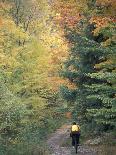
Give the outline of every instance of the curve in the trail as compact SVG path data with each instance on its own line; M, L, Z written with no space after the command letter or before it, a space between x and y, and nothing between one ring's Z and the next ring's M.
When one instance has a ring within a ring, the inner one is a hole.
M67 140L69 137L70 127L72 126L68 125L63 125L63 126L50 136L47 141L47 144L52 151L52 154L50 155L75 155L75 151L76 150L72 149L71 145L70 147L62 147L63 142ZM86 146L82 145L84 146L79 146L78 151L78 155L97 155L95 151L91 149Z

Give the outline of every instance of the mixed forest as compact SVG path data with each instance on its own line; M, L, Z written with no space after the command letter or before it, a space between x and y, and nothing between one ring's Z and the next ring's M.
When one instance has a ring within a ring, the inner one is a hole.
M37 147L41 149L45 149L45 140L48 135L66 122L75 120L80 123L83 135L101 135L104 133L110 133L110 135L114 135L116 128L116 43L116 22L115 18L116 6L115 0L0 0L0 155L23 155L32 154L33 149Z

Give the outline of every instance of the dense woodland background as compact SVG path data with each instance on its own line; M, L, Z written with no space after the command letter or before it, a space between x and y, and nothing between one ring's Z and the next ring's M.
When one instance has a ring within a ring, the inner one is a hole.
M115 13L116 5L115 0L0 0L0 55L0 155L24 155L31 154L34 148L39 146L41 150L46 139L46 136L67 121L76 120L81 126L83 135L102 135L106 132L113 136L116 129L116 51L115 49L116 45L115 41L116 37Z

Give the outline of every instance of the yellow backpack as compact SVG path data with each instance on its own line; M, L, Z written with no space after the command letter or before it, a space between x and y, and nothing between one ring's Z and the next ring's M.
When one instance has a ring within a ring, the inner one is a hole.
M79 131L80 130L80 126L78 125L72 125L71 131L74 132L75 131Z

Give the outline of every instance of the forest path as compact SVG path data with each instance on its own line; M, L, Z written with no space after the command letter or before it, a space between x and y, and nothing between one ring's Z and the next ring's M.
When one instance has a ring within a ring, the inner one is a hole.
M64 125L59 129L57 129L55 133L51 134L47 141L47 143L52 152L52 154L50 155L75 155L75 150L70 146L62 146L63 142L67 142L65 141L69 138L70 128L72 126L68 125ZM97 155L95 151L84 145L80 146L79 146L77 155Z

